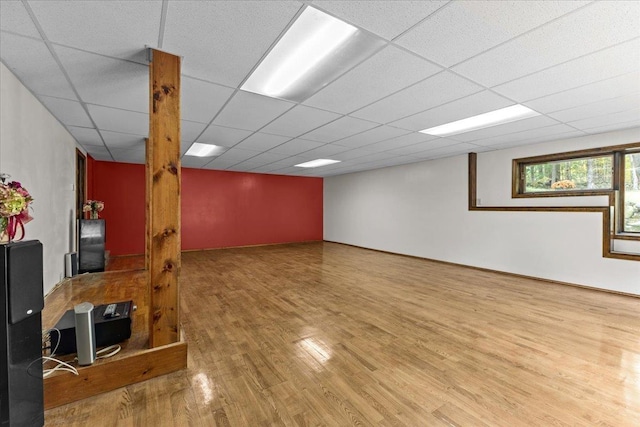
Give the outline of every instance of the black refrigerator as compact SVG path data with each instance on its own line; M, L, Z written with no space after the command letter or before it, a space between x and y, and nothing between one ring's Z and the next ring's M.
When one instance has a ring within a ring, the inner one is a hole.
M79 264L78 273L97 272L101 272L105 270L105 254L106 228L104 219L79 219Z
M0 427L42 426L44 422L42 352L42 333L41 312L44 306L43 289L43 247L39 241L27 241L0 245L0 317L2 324L0 331Z

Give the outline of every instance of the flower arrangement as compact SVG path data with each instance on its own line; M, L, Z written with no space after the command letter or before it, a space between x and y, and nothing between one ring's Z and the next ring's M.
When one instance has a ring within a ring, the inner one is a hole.
M575 183L571 180L560 180L562 181L558 181L551 184L551 188L554 189L559 190L568 189L572 189L576 187Z
M6 183L4 182L8 175L2 175L0 178L2 181L0 184L0 237L12 241L18 236L20 241L24 236L24 225L33 219L29 214L29 208L33 198L25 188L17 181L13 181Z
M87 200L83 206L83 212L90 212L90 219L99 219L99 214L104 208L104 202L96 200Z

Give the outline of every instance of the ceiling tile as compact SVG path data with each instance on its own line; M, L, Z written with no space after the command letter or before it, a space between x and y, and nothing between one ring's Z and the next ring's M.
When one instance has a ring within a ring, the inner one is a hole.
M44 96L40 96L39 99L54 115L62 124L69 126L92 127L93 125L80 102L69 100Z
M535 128L522 131L476 140L473 141L473 144L483 146L490 146L494 147L503 144L510 143L510 147L516 146L521 144L525 144L528 140L557 136L558 138L563 137L568 134L579 134L584 135L584 133L576 130L576 129L565 124L558 124L539 128Z
M442 124L470 117L512 105L514 102L487 90L448 103L394 122L389 125L411 130L418 131Z
M91 155L95 160L106 161L113 161L112 155L110 153L104 146L86 146L87 153Z
M3 32L0 36L0 57L9 69L35 94L77 100L77 97L44 42Z
M486 146L486 148L495 149L503 149L517 147L541 142L562 140L586 135L586 132L581 131L568 127L571 130L564 132L555 133L555 132L545 136L540 134L532 138L526 138L522 137L518 134L512 134L512 136L516 136L519 138L507 138L507 136L496 137L492 142L492 146ZM544 129L549 129L553 128L558 129L562 127L566 127L566 125L557 125ZM531 132L534 134L535 130L522 132L523 134Z
M234 162L234 164L247 160L261 153L260 151L252 150L246 150L235 148L231 148L215 159L211 163L227 163Z
M331 144L327 144L305 152L298 155L299 157L303 157L305 161L323 158L329 158L335 154L350 150L349 148L335 145Z
M0 1L0 27L4 31L10 31L22 35L41 39L41 36L24 6L22 2L18 1Z
M477 146L472 144L466 143L458 143L460 144L451 145L426 151L412 155L417 158L429 159L433 159L458 155L477 151Z
M88 105L88 109L94 121L100 130L109 130L140 135L148 135L149 123L149 118L148 114L99 106L95 105Z
M422 111L473 93L483 91L482 87L452 73L445 71L387 97L351 114L356 117L380 123L387 123Z
M127 61L110 58L64 47L56 46L55 50L59 58L83 101L89 103L147 113L149 105L149 70L148 66Z
M434 139L407 146L393 149L387 151L392 154L408 156L412 156L418 153L421 153L428 150L432 150L438 148L446 147L459 144L459 142L444 138L438 138Z
M298 105L273 121L260 130L263 132L292 137L295 137L312 130L340 117L339 114L313 108L302 105Z
M49 1L30 1L30 6L49 40L65 45L120 58L140 58L140 53L144 51L146 46L157 46L160 24L162 4L156 1L117 1L111 0L107 2L97 1Z
M198 138L197 142L212 144L225 147L231 147L252 134L252 131L237 129L214 125L209 125L202 135Z
M133 149L113 148L109 148L112 154L115 161L119 162L139 164L143 164L146 162L146 158L144 149Z
M365 146L367 150L376 152L385 151L412 145L422 142L437 139L437 137L420 133L414 132L412 133L406 134L395 138L389 139Z
M469 58L560 16L589 2L586 1L555 1L551 2L535 1L456 1L441 9L415 28L398 39L397 43L423 56L447 67Z
M320 143L301 139L295 139L275 147L269 151L278 154L285 154L291 156L299 154L317 148L321 147L324 143Z
M313 1L317 6L344 20L389 40L394 38L447 3L449 1L404 1L400 3L396 1L321 1Z
M442 69L424 60L392 46L388 46L335 81L307 100L304 104L328 110L346 114L371 103L432 75Z
M329 143L361 132L379 126L379 124L346 116L321 127L303 135L304 139Z
M200 168L206 164L211 162L215 158L211 157L207 157L187 156L183 156L180 161L182 167L191 168Z
M248 165L249 164L255 165L252 167L257 167L275 162L280 161L290 156L287 155L277 154L272 152L265 152L258 154L244 162Z
M191 143L195 141L205 128L206 124L184 120L181 120L181 140L183 143Z
M96 129L92 128L88 128L71 126L67 126L67 128L71 134L76 140L80 144L84 147L88 146L88 145L104 147L104 144L99 134Z
M496 92L521 102L545 96L551 94L627 73L640 71L640 39L636 39L547 69L493 88ZM640 83L636 82L635 89L639 89ZM635 87L629 87L632 91ZM640 16L638 20L640 26Z
M595 134L613 131L635 128L640 128L640 119L637 118L633 120L605 125L587 129L585 132L589 134Z
M568 124L576 128L583 130L587 130L625 122L637 121L640 116L640 109L636 108L635 109L609 114L569 122Z
M335 142L336 145L353 148L361 147L367 145L409 133L408 131L401 129L383 125L378 127L340 140Z
M640 2L623 2L606 1L595 2L583 8L477 56L454 67L453 70L487 86L493 86L561 63L639 36L638 18L640 14ZM551 43L554 40L562 42Z
M558 124L558 121L555 120L546 116L536 116L529 118L520 120L504 124L478 130L450 136L447 138L454 140L465 142L472 142L486 138L518 132L530 129L541 128Z
M549 116L563 122L567 122L604 115L636 109L640 109L640 91L626 96L595 102L549 114Z
M145 151L145 138L139 135L119 133L120 132L104 131L100 131L103 137L107 146L110 150L113 149L125 149L130 150L135 148L140 150Z
M243 91L238 91L224 108L214 121L215 124L240 129L252 130L256 131L289 109L295 105L288 102Z
M234 89L195 79L186 76L182 76L181 81L181 113L183 119L196 122L209 123L218 112L233 93Z
M285 137L277 135L266 134L260 133L255 133L250 136L235 146L234 148L237 148L245 150L256 150L265 151L282 144L291 139L290 137Z
M640 88L640 72L634 72L567 90L523 103L527 106L537 111L544 113L549 113L574 107L589 103L608 99L623 96L629 93L636 92L633 88Z
M207 1L170 1L168 7L165 28L163 49L183 55L185 59L183 63L183 74L230 86L237 87L280 35L301 7L301 3L289 1Z

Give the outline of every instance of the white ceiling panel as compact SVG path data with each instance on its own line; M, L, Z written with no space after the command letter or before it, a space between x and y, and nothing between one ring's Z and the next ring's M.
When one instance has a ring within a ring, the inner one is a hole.
M41 36L24 6L23 2L17 1L0 1L0 28L4 31L8 31L27 36L41 39ZM5 36L3 34L0 39Z
M613 131L640 127L640 119L636 118L636 119L630 121L611 124L587 129L585 132L589 134L596 134L600 133Z
M79 143L84 147L91 146L99 146L104 147L104 144L99 134L96 129L92 128L88 128L72 126L67 126L67 128L71 134L76 140Z
M58 46L54 49L83 101L89 103L147 113L149 105L149 66L122 60L114 59L73 49Z
M484 90L478 85L447 71L445 71L387 97L351 114L352 116L380 123L388 123L439 105Z
M245 161L248 165L250 163L256 165L253 167L256 167L272 163L278 161L280 161L290 156L288 155L278 154L271 152L263 152Z
M478 146L468 143L461 143L453 145L437 148L412 155L417 158L429 159L433 159L474 152L478 152Z
M563 110L594 102L623 96L629 93L638 91L629 88L638 88L640 91L640 72L634 72L571 89L565 90L561 92L523 103L527 106L537 111L544 113L550 113L556 111Z
M401 136L389 139L366 146L367 150L376 152L385 151L412 145L431 140L437 139L437 137L420 133L415 132L407 134Z
M165 27L163 49L184 55L183 71L186 75L229 86L238 86L283 31L301 7L301 3L289 1L173 1L169 2Z
M278 154L285 154L291 156L306 152L307 151L321 147L324 144L316 142L302 139L295 139L275 147L269 151Z
M586 130L622 123L630 122L638 120L640 117L640 109L636 108L635 109L609 114L569 122L568 124L574 127L582 130Z
M109 130L140 135L147 135L149 127L149 118L148 114L94 105L88 105L88 109L94 121L100 130Z
M496 92L521 102L541 97L568 89L599 81L627 73L640 71L640 39L635 39L565 63L493 88ZM640 16L638 22L640 26Z
M181 120L181 141L184 143L190 143L195 141L198 136L202 133L206 126L206 124L195 122Z
M440 71L440 68L424 60L392 46L388 46L326 87L315 95L309 98L304 104L345 114L365 106Z
M321 0L312 2L322 9L338 16L342 19L372 32L388 40L392 40L406 30L431 14L447 3L449 1L373 1L325 1Z
M180 161L182 167L189 168L200 168L213 160L213 157L205 157L187 156L183 156Z
M204 123L209 123L220 110L233 93L234 89L183 76L181 77L181 110L182 118L186 120Z
M514 102L487 90L448 103L394 122L388 123L392 126L418 131L442 124L462 119L509 106L514 104Z
M225 161L218 158L215 158L214 160L206 164L202 167L203 169L216 170L224 170L228 167L230 167L236 164L238 162L230 161Z
M252 131L237 129L214 125L210 125L206 129L203 134L196 140L203 143L212 144L225 147L231 147L252 134Z
M119 58L140 58L146 46L157 46L160 26L162 3L157 1L77 1L73 2L48 0L49 1L33 1L29 3L37 19L50 41Z
M233 162L235 164L249 159L261 153L260 151L250 150L246 150L235 148L231 148L215 159L210 163L229 163Z
M233 147L236 148L246 150L256 150L265 151L282 144L290 140L290 137L285 137L277 135L266 134L262 133L255 133L250 136L238 144Z
M338 114L301 105L298 105L273 121L260 130L263 132L292 137L295 137L319 127L342 116Z
M214 124L240 129L255 130L259 129L295 105L292 103L247 92L242 91L238 91L224 108L214 121Z
M106 161L113 161L111 153L103 146L87 146L86 149L88 154L90 154L95 160Z
M2 60L11 71L35 94L77 100L76 96L61 70L49 51L44 42L25 37L17 36L3 32L0 36L0 53Z
M346 116L321 127L303 135L304 139L327 143L335 141L364 131L379 126L379 124Z
M131 149L115 148L111 148L110 150L113 157L116 162L132 163L139 164L144 164L146 161L146 156L144 148L142 149Z
M567 134L572 133L584 135L584 133L576 130L576 129L565 124L558 124L545 127L530 129L518 132L510 133L503 135L486 138L473 141L473 144L483 146L496 146L502 144L521 142L543 137L556 136L560 138Z
M504 137L496 137L494 144L490 146L486 146L486 148L496 150L510 148L518 146L528 145L532 143L563 140L569 138L585 136L585 132L573 129L573 130L562 133L553 133L547 136L540 135L533 138L526 138L518 139L516 138L508 139ZM498 140L502 140L506 142L497 143ZM557 126L553 126L549 128L554 128ZM564 125L556 125L559 127ZM480 149L476 152L481 152ZM511 134L515 136L516 134Z
M349 148L331 144L326 144L314 149L307 151L298 155L301 157L305 157L305 161L323 158L329 158L335 154L350 150Z
M93 125L80 102L69 100L44 96L40 96L39 99L56 117L60 122L66 125L85 127L92 127Z
M397 157L394 153L384 152L373 153L369 151L362 149L355 149L347 152L340 153L334 156L335 160L348 161L352 164L362 163L366 163L381 160L385 160ZM340 165L336 163L336 167L340 167Z
M134 149L139 149L145 152L145 137L139 135L119 133L120 132L104 131L100 131L103 137L107 146L110 150L115 149L125 149L129 150Z
M444 138L438 138L434 139L407 146L388 150L389 153L399 155L407 156L411 156L428 150L432 150L438 148L446 147L459 144L459 142Z
M582 119L594 117L636 109L640 109L640 91L626 96L600 101L595 102L564 110L549 114L549 116L563 122L570 122Z
M453 70L487 86L494 86L567 61L581 56L640 36L640 27L637 22L640 15L640 2L628 1L604 1L592 3L585 7L477 56L454 67Z
M539 26L589 2L586 1L555 1L551 2L517 1L477 1L456 1L443 8L412 30L398 39L397 43L423 56L447 67L474 56L514 37Z
M336 141L335 144L346 147L355 148L371 144L388 139L409 133L408 131L401 129L388 126L379 126L379 127Z
M546 116L537 116L533 117L508 123L461 134L450 136L447 138L463 142L471 142L491 137L513 133L531 129L541 128L558 124L558 121Z

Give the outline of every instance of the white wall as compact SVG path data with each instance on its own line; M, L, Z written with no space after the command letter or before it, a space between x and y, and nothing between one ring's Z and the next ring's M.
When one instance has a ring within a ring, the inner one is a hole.
M25 226L26 235L25 240L36 239L42 241L44 253L44 294L48 293L64 276L64 254L70 250L75 201L75 193L73 188L75 181L75 140L66 130L16 77L0 62L0 171L11 175L10 179L21 182L34 198L32 215L34 219Z
M540 212L501 212L467 211L467 155L453 157L327 178L324 182L324 236L325 240L497 270L640 295L640 262L602 258L602 217L600 213ZM640 141L640 129L630 130L478 154L478 195L482 200L482 205L560 205L564 204L603 205L603 198L594 197L546 198L540 201L511 199L511 160L515 158Z

